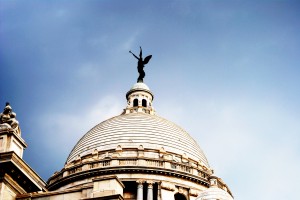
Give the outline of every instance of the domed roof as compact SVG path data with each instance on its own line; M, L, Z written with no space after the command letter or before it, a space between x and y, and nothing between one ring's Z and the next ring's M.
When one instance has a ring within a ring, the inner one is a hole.
M142 82L138 82L134 84L130 90L142 89L150 91L149 87L144 83Z
M209 168L208 162L204 154L197 143L195 141L187 132L175 124L163 118L156 115L147 114L142 112L135 113L123 114L109 119L98 124L84 135L75 146L67 159L67 163L72 162L78 155L83 156L89 154L96 149L100 151L114 149L119 145L123 148L137 148L141 145L146 149L160 149L163 147L165 151L175 153L181 155L185 154L190 158L196 161L202 161L203 165Z
M141 82L136 82L138 83L135 83L127 93L126 96L127 99L129 95L134 92L139 91L144 91L150 94L151 94L151 95L153 99L153 95L149 88L145 83Z

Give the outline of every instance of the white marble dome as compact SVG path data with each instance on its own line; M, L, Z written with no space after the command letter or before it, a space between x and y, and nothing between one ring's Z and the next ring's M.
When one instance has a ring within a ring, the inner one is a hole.
M188 157L194 160L202 162L203 165L209 168L208 162L203 152L195 141L185 130L173 123L161 117L141 112L124 114L109 119L98 124L84 135L75 146L67 159L67 163L74 161L78 155L81 157L90 154L96 149L99 151L114 149L119 145L123 148L137 148L141 145L146 149L160 149L163 147L165 151L175 153L181 155L185 154Z
M134 84L130 90L141 89L147 90L150 91L149 87L144 83L142 82L138 82Z
M154 96L153 94L150 90L148 86L144 83L142 82L138 82L134 84L128 92L127 91L126 97L128 100L128 96L133 93L136 92L140 91L140 92L142 91L147 93L151 95L152 97L152 101Z
M226 185L218 178L213 176L213 171L210 167L205 155L195 140L183 129L174 123L157 115L152 105L153 99L153 95L149 88L145 83L140 82L134 84L126 94L127 104L121 114L106 120L95 126L89 131L79 140L70 153L66 161L64 168L54 174L48 181L48 191L84 188L89 190L80 194L87 194L83 197L94 198L107 195L111 191L116 191L116 186L119 188L117 192L126 199L135 199L139 200L146 199L155 200L159 199L168 200L172 200L188 199L195 200L200 193L199 200L206 200L208 194L225 200L223 196L227 194L226 200L231 200L230 197L231 192ZM217 188L208 188L219 184L220 188L224 188L225 194ZM105 189L110 184L114 187ZM107 197L102 199L112 199Z

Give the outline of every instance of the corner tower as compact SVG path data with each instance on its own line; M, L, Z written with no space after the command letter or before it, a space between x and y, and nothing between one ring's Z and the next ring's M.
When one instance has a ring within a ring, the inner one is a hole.
M7 102L2 113L0 113L0 200L14 200L19 195L26 193L38 192L47 191L46 187L45 189L46 184L25 162L22 158L23 156L23 152L27 145L21 136L21 130L19 126L19 123L16 119L16 113L13 112L11 105Z

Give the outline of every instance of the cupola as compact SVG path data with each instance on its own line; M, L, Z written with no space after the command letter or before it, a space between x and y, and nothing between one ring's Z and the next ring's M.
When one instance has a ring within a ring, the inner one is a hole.
M124 114L132 113L136 113L141 112L149 114L155 114L155 111L152 105L152 103L154 96L147 85L145 83L141 82L138 82L133 85L133 86L126 94L127 104L127 108L126 106Z

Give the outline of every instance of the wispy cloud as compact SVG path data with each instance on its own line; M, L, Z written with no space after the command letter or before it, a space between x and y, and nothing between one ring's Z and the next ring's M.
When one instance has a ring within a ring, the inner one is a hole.
M137 52L140 44L146 54L152 54L153 58L146 69L146 82L155 94L154 106L159 115L177 123L192 135L206 154L212 168L228 183L237 199L294 199L299 177L300 148L299 139L300 86L299 54L300 40L299 3L295 1L170 1L153 1L141 4L136 1L30 1L0 1L0 11L0 66L1 80L4 84L0 84L0 105L7 101L11 101L23 131L23 136L29 145L24 155L30 166L45 178L49 177L53 172L62 168L69 152L82 135L99 122L121 112L126 103L125 94L137 77L136 62L129 54L128 49Z
M55 113L51 112L45 112L44 115L40 116L37 123L40 128L38 129L43 130L43 138L39 141L39 145L46 147L45 150L53 152L53 155L57 155L55 162L59 161L60 167L55 169L58 166L53 164L52 171L53 172L63 167L63 163L66 159L67 155L71 150L78 140L91 128L104 120L119 114L122 112L122 105L116 97L108 95L103 97L95 104L91 105L87 105L83 108L79 108L76 110L69 112L59 112ZM63 155L65 156L58 156Z

